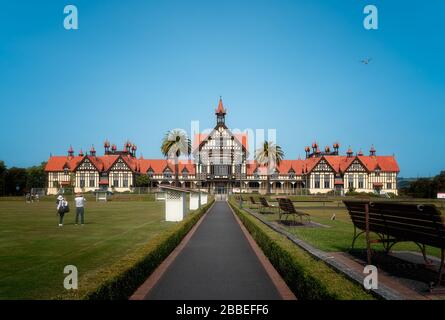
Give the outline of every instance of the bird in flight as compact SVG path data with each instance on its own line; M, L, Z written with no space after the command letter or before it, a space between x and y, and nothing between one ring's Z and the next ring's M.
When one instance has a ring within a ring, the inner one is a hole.
M364 58L366 59L362 59L360 62L366 65L368 65L372 60L372 58Z

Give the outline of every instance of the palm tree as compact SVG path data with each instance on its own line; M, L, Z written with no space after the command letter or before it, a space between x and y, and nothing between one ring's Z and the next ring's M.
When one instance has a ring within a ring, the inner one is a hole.
M187 135L186 131L179 129L174 129L168 132L167 132L162 142L161 149L162 154L168 159L174 159L175 167L175 183L176 187L179 187L179 157L183 155L190 156L191 152L191 142Z
M284 153L279 145L276 145L274 142L264 141L263 145L255 151L255 159L259 164L261 166L267 166L267 193L270 194L270 175L275 172L276 167L279 166L284 157Z

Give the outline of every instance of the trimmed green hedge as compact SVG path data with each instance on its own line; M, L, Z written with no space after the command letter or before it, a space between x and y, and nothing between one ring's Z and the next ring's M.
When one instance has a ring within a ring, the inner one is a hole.
M210 202L200 209L188 214L186 218L172 229L154 238L146 245L137 249L131 254L121 259L115 264L109 267L101 270L99 274L92 275L90 279L82 279L82 282L88 284L78 288L78 290L72 291L69 294L57 297L59 299L75 299L98 300L124 300L129 298L137 289L179 244L185 236L210 207L214 203L214 198Z
M359 285L332 269L322 261L315 259L284 236L276 232L248 213L241 209L231 200L229 203L242 222L265 254L283 278L298 299L305 300L362 300L375 299L372 295L368 293Z

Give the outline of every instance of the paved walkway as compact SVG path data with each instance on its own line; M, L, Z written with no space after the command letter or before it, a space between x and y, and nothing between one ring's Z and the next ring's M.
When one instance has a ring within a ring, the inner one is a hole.
M190 240L144 299L165 300L176 299L180 300L189 299L209 300L216 299L244 299L248 300L259 299L281 299L280 294L243 233L227 203L222 201L216 203L208 213L193 235Z

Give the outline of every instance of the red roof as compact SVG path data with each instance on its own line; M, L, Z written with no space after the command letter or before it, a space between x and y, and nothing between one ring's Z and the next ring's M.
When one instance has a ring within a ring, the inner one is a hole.
M84 158L80 156L68 157L70 156L52 156L48 161L45 167L45 171L50 172L64 171L65 167L69 170L71 171L75 169L76 168L78 163Z
M106 155L97 157L96 156L51 156L48 161L45 168L45 172L62 172L66 168L70 171L74 171L84 159L88 159L100 172L104 172L109 171L119 158L122 158L132 171L144 174L151 168L157 174L162 174L167 167L174 173L174 163L165 159L137 159L130 156ZM399 172L400 170L396 160L394 156L361 156L353 157L329 155L328 156L314 157L306 159L288 160L282 160L280 164L277 168L280 174L287 174L292 169L296 175L304 174L312 171L321 159L325 159L333 169L335 173L343 173L347 170L354 160L358 159L363 166L370 172L375 171L378 167L383 172ZM179 165L179 173L186 169L190 175L195 173L195 166L193 160L180 160ZM266 174L266 168L258 166L257 162L251 160L247 162L247 174L252 175L258 167L260 175ZM240 134L246 139L241 139L247 147L247 134Z
M226 111L223 105L222 98L220 98L218 106L216 110L216 114L225 114L226 112Z

